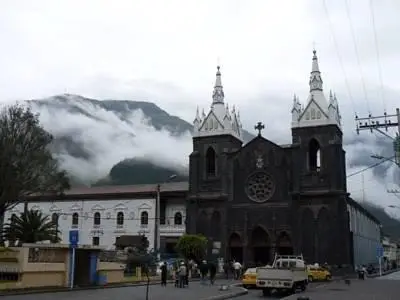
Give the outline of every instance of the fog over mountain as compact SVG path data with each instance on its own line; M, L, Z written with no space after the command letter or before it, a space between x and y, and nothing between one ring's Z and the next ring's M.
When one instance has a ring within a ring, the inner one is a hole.
M113 167L125 160L124 164L132 164L131 158L138 162L148 162L153 165L165 168L178 174L187 175L188 157L192 149L191 132L192 127L190 123L163 110L153 103L145 102L106 100L102 101L66 94L43 99L30 101L34 110L40 113L40 119L44 127L56 137L54 151L62 163L63 168L67 169L76 181L86 184L93 184L108 177ZM364 182L364 193L361 174L352 176L352 174L379 162L370 156L374 153L388 157L394 152L391 140L377 133L364 132L357 136L354 130L344 129L344 147L347 152L347 162L348 190L356 200L366 200L386 207L395 204L397 198L386 193L386 189L396 188L399 176L398 167L392 163L388 162L363 172ZM265 137L277 143L290 143L290 125L270 124L266 123ZM246 142L253 137L246 131ZM244 124L248 129L250 123ZM119 170L114 169L114 175ZM396 214L396 210L391 213Z

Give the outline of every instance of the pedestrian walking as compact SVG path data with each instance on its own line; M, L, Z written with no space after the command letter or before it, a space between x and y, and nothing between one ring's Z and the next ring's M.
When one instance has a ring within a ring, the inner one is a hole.
M211 285L213 285L215 281L215 278L217 270L215 263L211 262L209 266L209 271L210 281Z
M167 283L167 266L165 262L163 262L161 266L161 285L165 287Z
M234 272L235 276L235 280L238 280L240 278L242 266L239 262L235 261L233 264Z
M205 285L206 278L208 271L208 266L206 261L204 259L202 263L199 267L200 272L201 276L201 284Z
M187 271L186 267L184 262L182 262L179 269L179 286L180 288L184 288L185 284L185 282Z
M230 266L228 262L229 261L225 261L224 266L223 264L223 269L225 276L226 279L229 279L229 274Z

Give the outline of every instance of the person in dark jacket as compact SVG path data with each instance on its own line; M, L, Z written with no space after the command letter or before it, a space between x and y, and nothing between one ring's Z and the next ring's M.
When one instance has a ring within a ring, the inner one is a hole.
M215 263L211 262L209 265L209 269L210 281L211 285L213 285L215 281L215 278L217 270Z
M226 280L227 279L229 279L229 276L230 266L228 262L229 261L225 261L224 266L223 264L223 268Z
M167 282L167 266L165 262L161 265L161 284L162 286L166 286Z
M201 276L201 284L204 284L205 282L208 271L208 266L206 261L204 260L199 267L199 269Z

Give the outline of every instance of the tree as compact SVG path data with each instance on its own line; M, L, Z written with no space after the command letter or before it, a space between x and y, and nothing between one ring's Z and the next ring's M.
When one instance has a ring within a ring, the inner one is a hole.
M176 247L177 251L186 259L192 259L199 262L204 258L207 248L207 242L208 244L207 238L201 235L184 234L186 235L181 236L178 241Z
M28 212L24 212L17 216L11 219L11 222L4 225L4 238L12 242L18 240L22 243L35 243L41 241L49 240L53 242L60 242L59 233L57 226L48 216L44 215L39 211L35 210L29 210Z
M51 153L49 147L53 140L52 135L45 131L39 122L39 115L33 113L29 107L18 104L9 106L5 107L0 111L0 225L0 230L2 229L5 211L13 207L30 196L43 194L47 192L61 193L70 187L68 178L66 172L59 169L58 161L53 158Z

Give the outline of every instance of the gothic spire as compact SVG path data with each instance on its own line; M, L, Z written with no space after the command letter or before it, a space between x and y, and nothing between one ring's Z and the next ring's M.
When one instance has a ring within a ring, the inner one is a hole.
M310 90L310 92L315 91L317 90L322 91L323 87L322 89L323 82L321 76L320 69L319 71L318 59L316 54L316 50L314 48L313 53L312 64L312 68L309 82Z
M224 103L224 95L223 88L221 80L221 77L220 66L217 66L216 79L212 97L213 97L213 101L212 104Z

